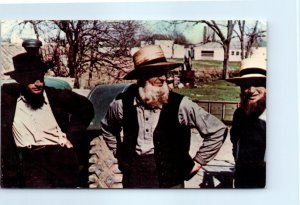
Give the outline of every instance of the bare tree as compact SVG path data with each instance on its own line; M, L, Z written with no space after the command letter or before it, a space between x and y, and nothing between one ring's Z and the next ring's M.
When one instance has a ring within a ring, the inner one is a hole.
M213 20L209 21L205 20L201 20L200 23L204 23L212 29L216 34L219 38L220 39L215 41L222 45L222 47L224 51L223 70L222 75L222 79L226 79L228 76L228 66L229 54L230 44L233 37L234 25L235 27L236 21L229 20L228 19L227 24L219 24L215 21ZM225 30L223 29L224 27L225 29Z
M34 33L35 34L37 39L41 38L40 37L40 31L39 24L43 21L39 20L25 20L17 24L18 29L19 28L21 27L22 28L19 30L23 30L26 25L31 25L33 29Z
M237 21L229 20L227 22L219 21L219 22L212 20L195 20L197 21L191 20L186 20L182 21L176 21L176 24L188 23L192 23L193 26L202 23L206 24L213 32L211 32L212 36L211 37L212 41L219 43L222 47L224 52L223 66L222 75L222 79L226 79L228 76L228 68L229 54L230 44L233 37L233 33L236 22ZM217 39L215 36L216 34L218 37Z
M45 20L40 21L23 21L21 25L25 25L31 24L36 36L43 39L46 43L43 47L43 58L53 64L52 71L58 76L75 77L74 88L80 88L80 77L87 74L88 80L88 86L91 86L91 80L97 78L103 78L107 76L110 78L110 82L117 82L121 80L125 73L127 73L132 66L132 61L130 57L130 50L138 44L142 36L150 36L154 35L146 30L142 21L105 21L65 20ZM181 35L177 34L178 41L184 41Z
M75 77L74 87L79 89L79 80L78 76L79 72L78 71L79 65L77 60L81 38L82 38L82 33L84 25L85 22L80 20L76 21L70 20L69 21L65 20L53 20L54 24L57 25L60 30L64 33L68 43L68 63L69 73L70 77Z
M238 27L239 31L235 31L236 34L240 41L241 49L241 59L247 58L251 55L253 46L256 44L258 44L258 41L263 37L265 37L265 33L266 31L259 28L259 21L255 21L253 28L252 27L247 29L246 26L246 21L244 20L239 20L238 23Z
M241 59L244 59L245 52L244 51L244 44L245 28L245 20L239 20L238 23L239 33L237 32L235 32L237 35L240 41L241 49Z
M258 27L258 25L259 21L256 21L254 27L246 34L248 39L246 47L246 51L245 58L247 58L251 55L252 51L251 49L255 43L258 43L259 39L266 36L265 33L267 31L263 30L260 30Z

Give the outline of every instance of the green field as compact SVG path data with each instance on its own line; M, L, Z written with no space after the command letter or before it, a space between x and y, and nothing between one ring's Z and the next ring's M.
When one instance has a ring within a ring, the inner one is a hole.
M223 80L220 80L216 81L199 86L196 88L190 88L192 89L187 88L177 89L179 88L174 89L174 91L183 95L190 97L190 99L195 100L199 100L220 101L224 101L239 102L239 96L240 88L231 83L228 82Z
M221 69L223 65L223 62L221 61L202 60L201 60L192 60L192 65L193 69L201 68L210 67L220 68ZM229 68L236 70L238 70L240 67L240 62L229 62ZM178 62L179 63L183 63L183 59L168 59L168 61Z

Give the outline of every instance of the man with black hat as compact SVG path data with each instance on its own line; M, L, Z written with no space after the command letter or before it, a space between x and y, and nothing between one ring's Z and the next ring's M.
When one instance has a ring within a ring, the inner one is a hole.
M184 180L188 180L197 173L199 169L213 159L221 147L226 136L227 132L226 126L219 120L205 111L195 103L183 96L170 91L168 87L166 75L168 71L180 66L180 63L167 62L161 47L152 45L142 48L133 55L134 69L124 77L129 80L137 79L137 83L130 86L125 92L120 95L111 103L106 115L102 122L102 131L104 139L117 158L119 167L123 174L123 188L184 188ZM196 154L193 158L189 155L191 128L196 128L203 139L203 143ZM123 129L123 137L120 136L121 129Z
M3 84L1 95L1 169L2 173L1 178L1 183L2 187L50 188L74 188L79 186L78 182L79 164L74 148L78 146L78 142L94 115L93 107L90 101L86 98L68 90L61 90L52 88L45 86L44 81L45 67L39 56L31 55L27 53L23 53L13 57L13 61L15 70L4 74L9 75L18 83Z
M235 168L234 183L235 188L261 188L265 187L266 173L265 155L266 143L266 60L262 57L253 57L241 61L240 77L230 78L226 80L233 83L241 87L241 106L235 111L231 131L230 129L231 140L233 144L233 154L236 164Z

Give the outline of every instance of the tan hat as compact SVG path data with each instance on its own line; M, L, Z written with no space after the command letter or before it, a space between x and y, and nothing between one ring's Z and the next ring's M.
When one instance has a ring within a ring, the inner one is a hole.
M241 67L239 72L240 76L241 77L230 78L226 79L226 81L234 83L237 85L240 85L245 83L258 81L263 82L267 81L266 80L267 69L266 66L266 59L262 57L255 57L251 58L248 58L241 61Z
M168 62L167 61L164 55L163 51L160 46L154 45L150 45L144 47L139 50L133 55L134 69L123 78L128 80L135 79L139 79L143 78L159 76L168 72L168 71L178 67L182 65L182 63Z

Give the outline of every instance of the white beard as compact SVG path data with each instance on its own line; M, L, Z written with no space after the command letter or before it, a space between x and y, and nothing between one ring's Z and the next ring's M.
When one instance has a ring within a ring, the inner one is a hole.
M154 86L147 81L146 82L144 87L139 87L139 94L141 99L145 105L151 108L161 108L164 103L165 105L168 101L169 95L169 90L168 86L166 82L164 82L162 87L160 87Z

